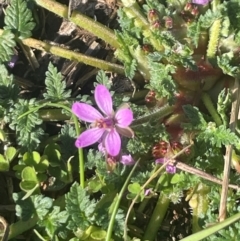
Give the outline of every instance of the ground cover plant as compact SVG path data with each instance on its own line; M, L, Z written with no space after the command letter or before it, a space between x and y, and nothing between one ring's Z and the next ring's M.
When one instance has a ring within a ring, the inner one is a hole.
M239 116L239 90L240 2L236 0L156 0L88 1L13 0L1 1L0 58L0 113L1 117L0 192L0 227L2 240L84 240L88 241L107 240L150 240L239 240L239 199L240 145Z

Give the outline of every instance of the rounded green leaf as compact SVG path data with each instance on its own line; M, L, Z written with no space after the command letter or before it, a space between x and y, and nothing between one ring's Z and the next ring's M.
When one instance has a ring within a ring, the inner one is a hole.
M39 182L38 181L35 171L35 169L31 167L28 166L26 167L22 170L21 177L23 181L25 181L34 182L35 184Z
M139 183L132 183L134 184L129 184L128 187L129 192L136 194L137 194L141 191L141 187Z
M37 172L40 172L41 173L46 171L49 166L49 164L48 157L45 155L43 155L40 160L40 161L36 167L35 167Z
M9 171L9 163L1 153L0 155L0 172L3 171L1 172L8 171Z
M52 144L47 145L44 151L44 154L47 155L49 162L51 166L56 167L60 165L61 157L61 150L59 146L55 143L50 143Z
M23 160L26 165L33 166L37 165L40 161L41 158L39 153L35 151L31 152L26 152L23 156Z
M6 139L6 135L5 132L1 129L0 130L0 139L3 143Z
M104 240L106 236L106 231L104 230L100 230L96 231L95 230L92 234L91 232L91 237L96 240Z
M171 184L175 184L180 182L181 180L181 176L177 173L175 174L171 177Z
M13 147L8 147L6 151L5 152L5 156L8 161L11 162L15 156L17 152L17 150Z

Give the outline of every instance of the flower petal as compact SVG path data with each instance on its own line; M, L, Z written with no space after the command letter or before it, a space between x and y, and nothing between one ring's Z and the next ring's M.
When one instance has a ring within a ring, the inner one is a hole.
M79 119L83 121L90 122L90 123L103 118L102 114L97 110L95 108L88 104L77 102L72 105L72 111Z
M112 156L117 156L119 154L121 146L121 140L119 135L116 130L113 130L109 132L106 136L104 142L105 147L108 154Z
M108 89L103 85L97 85L95 89L94 97L97 104L99 108L102 112L108 116L111 116L113 113L113 109L112 98L110 93Z
M119 127L117 124L115 127L118 133L124 136L129 138L133 138L134 137L134 133L132 129L128 127Z
M124 108L126 109L120 109L116 112L115 117L116 120L118 125L121 126L126 127L130 125L132 123L133 119L133 113L130 109Z
M129 165L127 166L131 165L134 165L135 162L131 155L130 154L128 155L122 155L120 162L124 165Z
M192 0L192 3L201 5L205 5L209 3L210 0Z
M165 158L158 158L160 159L156 159L155 162L157 164L163 164L165 162Z
M77 139L75 143L75 144L77 148L81 148L89 146L97 142L102 136L105 130L100 128L91 128L81 133L80 135Z
M176 166L171 165L167 165L166 168L166 172L170 173L171 174L177 173L176 172Z

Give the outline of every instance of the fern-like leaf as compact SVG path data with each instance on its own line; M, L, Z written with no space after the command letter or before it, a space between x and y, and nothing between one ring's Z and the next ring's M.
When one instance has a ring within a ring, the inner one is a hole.
M45 81L47 92L42 95L47 99L54 100L54 101L61 100L65 100L65 99L70 97L70 90L66 91L66 84L64 80L63 82L63 78L61 74L62 73L58 73L57 68L53 66L54 65L50 62L48 67L48 71L46 73L46 79Z
M95 208L96 205L94 200L90 201L90 197L89 196L84 189L79 186L79 184L75 183L74 183L71 188L69 193L65 195L66 209L68 212L70 219L67 228L74 231L79 230L79 229L83 231L89 227L93 222L94 220L93 215Z
M13 54L14 54L13 49L16 45L16 43L14 39L14 34L12 34L10 30L4 30L1 36L0 37L0 63L10 61L11 58Z
M18 37L22 39L30 37L32 35L31 32L35 26L35 23L33 22L32 13L28 8L27 5L27 1L25 0L11 0L11 4L10 5L6 10L6 15L4 21L5 21L5 25L4 29L9 29L13 31Z
M42 120L38 117L38 113L36 112L31 112L30 114L26 115L19 119L19 116L23 115L25 113L35 106L35 101L36 100L32 99L29 101L20 99L19 102L14 105L15 106L10 109L10 116L8 122L10 122L10 128L16 131L16 132L18 143L21 147L22 145L22 150L27 151L31 151L35 149L38 145L40 143L40 139L44 134L43 129L38 125L42 125Z
M8 74L8 72L5 66L4 65L0 65L0 104L5 110L5 114L7 110L7 109L14 104L14 101L18 98L19 90L18 86L15 85L13 81L13 76Z

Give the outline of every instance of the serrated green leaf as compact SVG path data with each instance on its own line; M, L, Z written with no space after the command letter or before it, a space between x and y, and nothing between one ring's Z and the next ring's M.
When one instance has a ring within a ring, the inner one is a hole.
M13 50L16 45L16 43L14 39L15 38L14 34L12 34L10 30L4 30L0 37L0 63L10 61L12 56L13 56L14 52Z
M54 206L52 212L47 215L43 220L39 222L39 226L44 227L45 230L51 239L53 239L53 237L57 232L57 230L61 230L62 231L65 229L66 225L62 225L66 223L69 216L67 212L65 211L60 211L60 207L56 206Z
M27 5L27 1L25 0L11 0L11 4L7 7L6 11L6 15L4 20L6 27L5 25L4 29L9 29L16 33L16 35L23 39L29 37L33 34L31 32L35 26L35 23L33 22L32 13L28 8Z
M205 129L207 127L207 123L198 108L190 105L185 105L182 107L184 112L187 116L194 129L198 130Z
M36 212L40 220L43 220L49 211L52 207L53 203L53 201L52 199L48 197L44 197L43 195L36 195L30 198L33 200L34 206L36 210Z
M68 225L68 229L76 231L78 229L82 230L83 231L86 229L93 223L94 217L93 215L95 208L96 205L94 200L90 200L90 198L86 191L82 188L80 187L78 183L74 183L71 188L69 193L64 197L66 197L65 202L66 200L66 209L70 215L70 219Z
M53 66L54 65L50 62L48 67L48 71L46 73L46 79L45 81L47 93L44 93L43 96L47 99L56 100L54 101L60 100L64 100L70 97L71 93L71 91L70 90L66 90L66 83L63 79L63 75L62 77L61 73L58 73L57 68Z

